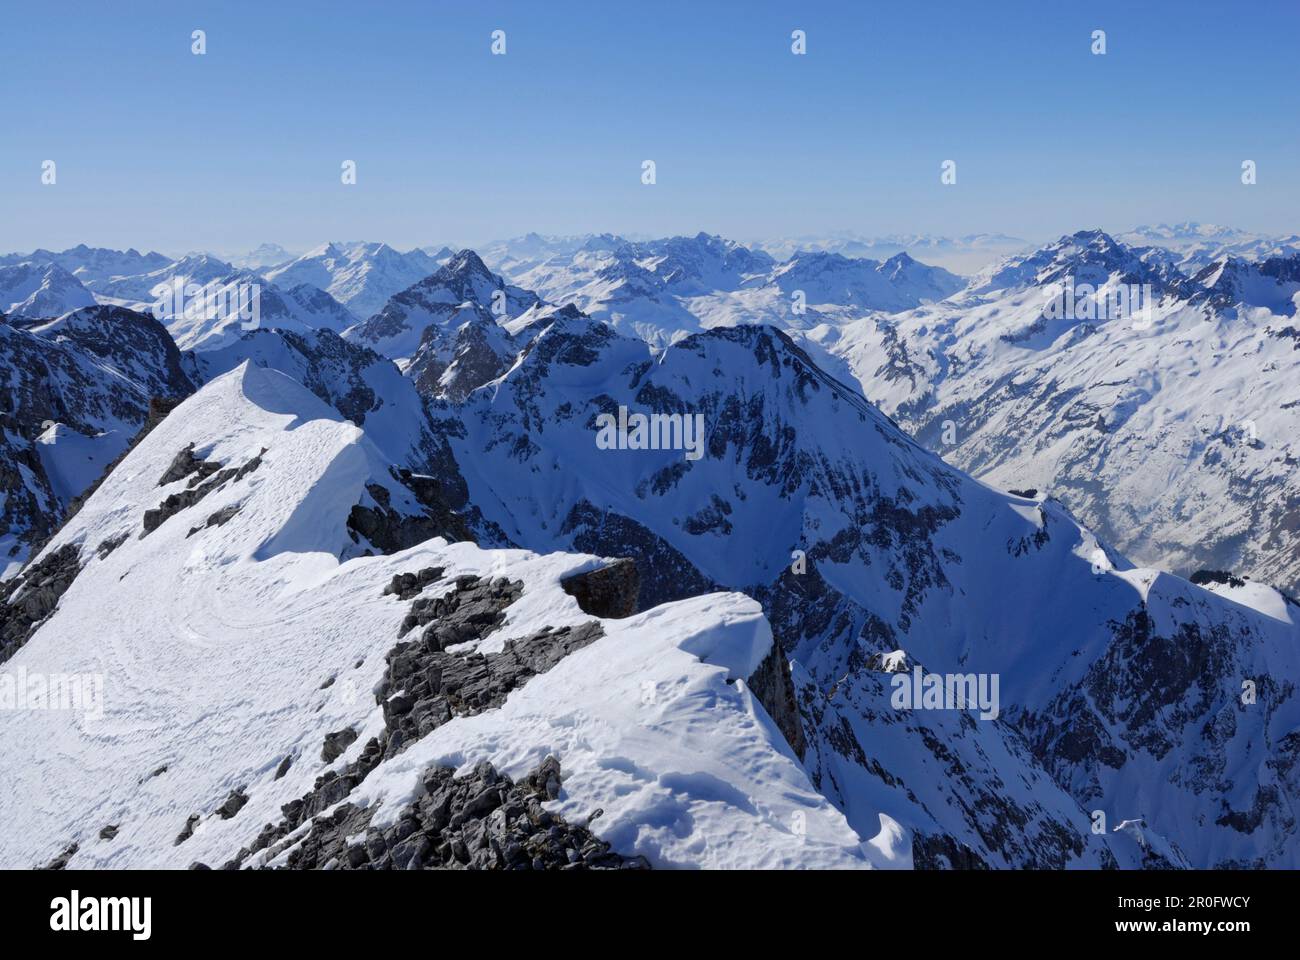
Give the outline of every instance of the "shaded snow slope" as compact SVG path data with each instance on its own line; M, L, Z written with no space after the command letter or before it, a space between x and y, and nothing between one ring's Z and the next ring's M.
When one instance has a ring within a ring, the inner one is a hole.
M954 464L1003 488L1048 491L1128 555L1188 576L1203 567L1260 578L1294 594L1300 587L1300 481L1294 468L1300 434L1300 335L1296 331L1293 302L1300 289L1300 263L1226 261L1187 278L1097 232L1082 233L991 270L966 295L890 317L873 316L841 329L823 328L809 335L851 367L865 394L919 439ZM1071 278L1109 291L1125 283L1149 283L1154 297L1150 317L1118 317L1079 308L1074 317L1048 318L1043 312Z
M656 355L648 345L567 309L536 325L529 348L504 378L441 413L474 503L511 541L533 548L616 552L637 558L649 596L662 600L724 586L757 596L807 686L800 700L813 780L846 811L858 832L874 835L881 812L911 833L914 852L935 853L950 839L984 862L1003 865L1099 863L1084 811L1102 809L1114 820L1142 816L1198 865L1298 862L1290 811L1297 798L1300 655L1296 627L1154 570L1136 569L1076 521L1056 502L1001 493L965 476L915 445L852 388L826 375L784 333L748 325L695 335ZM939 710L898 713L875 658L900 649L927 672L997 674L1001 682L1002 717L970 728ZM691 461L681 449L599 449L595 418L621 406L635 412L700 414L705 428L704 456ZM1238 700L1245 680L1270 684L1270 694L1249 707Z

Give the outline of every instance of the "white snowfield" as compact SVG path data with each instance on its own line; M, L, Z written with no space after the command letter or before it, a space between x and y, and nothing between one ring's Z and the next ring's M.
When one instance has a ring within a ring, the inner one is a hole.
M196 861L218 867L280 817L280 806L306 794L326 768L320 753L325 734L351 726L361 734L333 767L348 764L384 723L373 695L409 604L382 592L394 574L445 565L448 575L506 576L526 584L501 629L482 642L484 652L539 630L590 621L558 581L600 563L591 556L486 550L436 539L393 556L338 558L354 548L345 527L349 507L388 463L366 434L285 375L244 363L192 396L136 447L46 550L78 543L84 568L34 637L0 669L0 676L102 676L102 712L9 708L0 719L0 754L9 759L0 800L0 868L26 868L46 863L76 842L71 868L183 868ZM732 592L668 604L626 619L602 621L606 635L513 692L501 708L452 720L375 770L347 800L377 806L380 823L416 796L428 763L469 767L486 759L517 778L554 753L564 767L563 792L549 807L576 822L603 808L592 829L622 854L643 854L656 866L743 867L910 867L910 843L883 819L880 837L860 838L812 784L769 717L743 683L771 647L771 633L756 601ZM198 457L238 467L261 453L261 466L178 513L141 540L143 513L186 484L156 485L176 454L192 442ZM231 820L215 810L238 787L250 800ZM240 512L224 524L194 531L214 512L238 504ZM188 841L174 844L192 813L202 816ZM95 548L125 533L126 541L101 558ZM294 761L281 780L274 773L286 755ZM119 828L112 841L98 836L110 824Z

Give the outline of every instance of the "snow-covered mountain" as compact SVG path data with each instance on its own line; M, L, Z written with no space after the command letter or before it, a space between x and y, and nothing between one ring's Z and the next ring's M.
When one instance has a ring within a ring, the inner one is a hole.
M467 304L503 321L520 316L538 303L538 297L530 291L506 282L503 278L491 272L474 251L464 249L430 275L393 296L376 314L346 332L345 338L392 358L409 358L426 345L426 333L432 326L440 329L429 335L439 340L452 336L462 321L462 306Z
M1116 235L1116 239L1130 246L1155 246L1171 251L1175 261L1184 272L1191 274L1225 257L1252 260L1263 260L1272 257L1288 257L1300 254L1300 235L1273 236L1245 231L1234 228L1190 221L1176 224L1143 225Z
M0 267L26 262L57 265L75 276L82 285L93 292L114 278L137 275L163 269L172 263L172 259L156 252L142 254L134 249L120 251L104 248L93 248L83 244L60 252L38 249L29 254L13 254L0 256Z
M0 792L0 866L565 867L1300 867L1300 606L1267 585L1297 552L1283 509L1294 502L1291 403L1300 340L1285 309L1297 267L1285 257L1186 275L1161 248L1135 248L1087 230L984 270L964 289L889 315L866 304L898 284L954 283L905 256L883 263L820 254L784 262L706 235L660 242L594 238L548 257L555 281L603 261L624 271L619 298L640 284L704 329L657 338L532 294L466 250L349 329L228 328L204 350L182 355L154 320L139 317L161 351L119 348L111 307L22 328L0 322L1 367L19 386L4 407L5 504L58 500L32 437L53 397L70 397L91 436L120 376L155 402L133 446L39 537L41 552L0 586L0 666L6 675L99 677L105 696L86 710L18 710L0 732L7 790ZM725 287L843 304L783 325L702 322L690 309ZM1128 547L1184 545L1252 559L1253 581L1227 562L1187 579L1124 559ZM1248 429L1197 438L1203 418L1254 404ZM1135 317L1104 313L1131 284L1150 297ZM980 476L979 481L917 444L897 424ZM942 702L956 688L977 702Z
M191 254L144 273L115 277L98 286L94 293L101 303L126 307L140 311L151 309L158 299L157 290L165 287L182 289L192 286L201 287L235 273L235 268L229 263L207 254Z
M24 262L8 266L0 266L0 311L15 319L53 318L73 310L96 304L93 295L67 270L55 263Z
M436 271L440 264L424 251L417 249L402 253L384 243L367 242L327 243L310 251L293 261L265 271L266 279L285 289L306 283L324 290L358 317L364 319L379 311L392 296Z
M800 254L817 252L834 253L851 258L886 260L902 253L960 274L973 273L997 260L1031 246L1026 240L997 233L972 234L959 237L949 237L924 234L899 234L868 238L848 231L825 236L817 235L755 241L751 246L762 250L783 261Z
M574 305L588 315L606 320L618 329L660 346L711 327L761 322L802 329L824 322L845 323L871 310L896 311L948 296L965 285L957 276L899 254L884 263L827 253L802 254L780 264L767 254L703 232L695 237L679 237L633 243L609 236L592 237L570 251L505 269L508 278L550 303Z
M1191 865L1297 862L1300 852L1288 823L1296 789L1249 771L1294 763L1287 718L1294 711L1298 610L1270 591L1270 613L1262 613L1155 570L1134 568L1078 524L1054 501L1002 494L967 478L916 447L852 389L830 378L781 332L757 325L715 330L680 341L656 357L647 345L568 310L544 325L504 380L439 414L484 529L535 549L570 549L632 556L642 569L642 602L664 602L724 585L759 598L792 665L794 711L780 718L819 788L841 808L860 837L874 837L889 823L918 862L1007 865L1126 862L1134 853L1097 846L1086 820L1098 808L1116 823L1139 816ZM999 675L1004 696L1001 721L969 721L941 711L900 715L890 704L890 672L899 662L931 672ZM680 450L599 449L596 417L621 407L647 413L703 415L705 454L694 461ZM1265 708L1252 710L1237 702L1243 679L1278 683Z
M76 310L54 321L21 329L0 321L0 416L3 456L0 460L0 579L15 574L33 545L43 543L63 519L73 501L98 480L107 466L124 451L145 424L152 405L172 403L194 390L183 359L164 327L150 317L117 308L97 306Z
M356 323L356 317L322 289L303 283L285 290L249 270L236 270L202 285L193 292L165 301L170 309L153 308L154 314L164 321L181 349L202 351L224 346L239 338L245 330L263 327L303 333L320 329L341 332Z
M1293 593L1300 589L1300 542L1293 514L1300 492L1293 465L1300 454L1300 361L1294 323L1297 259L1252 263L1228 258L1187 278L1148 248L1131 248L1093 230L1067 237L1027 256L1012 258L976 277L968 291L940 304L813 333L821 345L843 360L871 399L945 459L998 486L1049 492L1121 549L1144 562L1187 575L1204 568L1247 574ZM1149 285L1150 313L1116 314L1114 293L1124 284ZM1072 316L1049 316L1071 282L1081 295Z
M255 248L245 253L230 258L230 262L234 267L256 271L287 264L296 257L280 245L275 243L263 243Z
M863 847L839 811L818 793L744 678L755 674L773 646L757 603L738 594L716 594L628 616L635 583L593 556L486 550L436 537L385 556L360 556L358 504L382 491L395 511L420 509L369 434L279 371L243 364L208 385L144 438L31 568L58 585L6 650L6 670L103 678L99 711L17 710L0 731L6 758L41 749L48 762L8 765L0 810L0 865L94 867L263 865L307 867L860 867L889 864L890 847ZM19 603L32 586L23 580L9 602Z

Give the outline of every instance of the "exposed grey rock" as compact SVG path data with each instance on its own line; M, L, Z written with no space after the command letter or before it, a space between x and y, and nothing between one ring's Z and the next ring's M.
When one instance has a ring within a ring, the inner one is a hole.
M644 857L623 857L593 835L586 825L575 825L544 809L541 803L559 795L562 771L558 759L550 755L518 784L486 762L478 764L470 775L457 779L453 768L432 766L424 771L421 796L402 810L395 825L381 830L369 825L374 811L343 803L330 817L318 819L302 842L287 856L289 869L409 869L542 870L649 869ZM347 846L347 838L364 833L364 841Z
M4 663L24 645L43 621L53 613L61 597L71 585L80 571L80 554L76 544L67 544L27 567L17 576L6 582L0 583L0 663Z
M408 514L393 508L388 490L377 483L367 484L366 489L373 505L357 504L352 507L347 522L348 530L355 541L363 538L384 554L396 553L437 536L453 541L473 540L472 532L444 495L441 485L429 478L419 476L406 469L393 470L394 479L408 489L424 510L418 514Z
M485 638L503 623L505 609L522 595L521 582L468 576L458 577L451 592L439 598L420 598L414 588L434 582L442 573L399 574L385 589L385 595L414 596L411 611L400 630L403 637L418 627L424 627L420 639L400 642L387 654L385 676L376 689L376 702L383 705L385 731L366 743L358 758L340 771L328 770L318 777L311 792L281 807L283 818L278 825L267 824L250 846L241 850L226 866L236 868L252 853L277 844L303 823L341 802L380 764L456 716L467 716L500 706L511 691L554 666L569 653L593 642L604 633L597 621L556 630L548 627L529 637L508 641L501 652L485 655L475 651L452 653L445 647ZM321 759L332 763L358 736L351 728L328 735ZM529 783L529 789L549 796L559 788L559 764L547 763L539 767L540 784ZM348 804L336 812L344 836L360 832L369 821ZM498 804L490 793L466 798L465 819L473 819ZM345 868L356 855L333 849L329 856L312 861L320 866L332 861ZM404 848L396 856L420 863L427 853ZM471 863L471 848L466 845L464 858L451 854L461 864ZM485 769L481 779L490 786L498 775Z
M763 706L798 757L802 760L807 750L798 704L787 658L779 643L774 638L771 650L746 682L748 687Z
M190 443L183 450L179 451L158 481L157 486L162 487L191 476L190 487L221 470L221 463L214 461L203 461L193 454L194 444Z
M64 870L72 857L79 851L79 844L73 842L64 849L60 855L39 869L50 870Z
M195 505L211 493L230 482L237 482L260 467L262 454L267 453L264 448L260 454L252 458L240 467L211 470L212 463L203 463L189 474L191 478L186 488L170 495L157 507L144 512L142 538L155 530L171 517ZM210 526L222 511L209 518L205 526ZM219 522L225 522L231 517L227 516ZM190 530L191 535L201 528Z
M187 538L199 532L203 529L222 526L237 515L241 508L242 504L232 504L222 508L210 515L202 525L198 527L191 528L187 535Z
M637 569L639 582L638 609L643 610L671 601L712 592L723 588L700 572L681 552L637 521L613 512L603 511L584 500L574 505L559 532L572 536L572 549L597 555L631 558Z
M101 840L110 841L115 838L119 830L119 825L108 825L101 829L99 836Z
M196 813L189 816L185 825L174 841L174 845L178 846L192 836L195 827L201 819L200 815Z
M637 611L640 591L640 578L635 561L629 558L622 558L600 568L566 578L560 582L565 592L574 597L584 613L603 618L622 618L630 616Z
M333 732L326 735L324 744L321 753L321 759L327 763L331 763L345 752L348 746L358 738L358 732L352 728L345 729Z
M221 806L217 808L217 812L222 819L231 819L239 812L248 801L248 797L242 787L231 792Z
M413 573L404 573L395 575L390 583L384 590L384 595L396 595L400 601L408 601L419 595L426 586L441 579L445 571L443 567L429 567Z

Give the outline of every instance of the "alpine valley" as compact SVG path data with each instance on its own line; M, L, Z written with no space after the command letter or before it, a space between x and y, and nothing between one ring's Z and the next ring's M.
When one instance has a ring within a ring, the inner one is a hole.
M0 867L380 869L943 868L1300 868L1300 384L1300 256L1295 239L1181 224L1074 233L1036 247L1005 237L815 237L742 243L707 234L656 239L532 234L471 250L334 241L298 256L271 242L231 257L77 248L0 256L0 809ZM181 290L211 310L167 309L158 290ZM981 702L923 695L969 682ZM601 423L648 430L598 444ZM1112 309L1132 289L1145 294L1140 313ZM231 291L255 293L252 321Z

